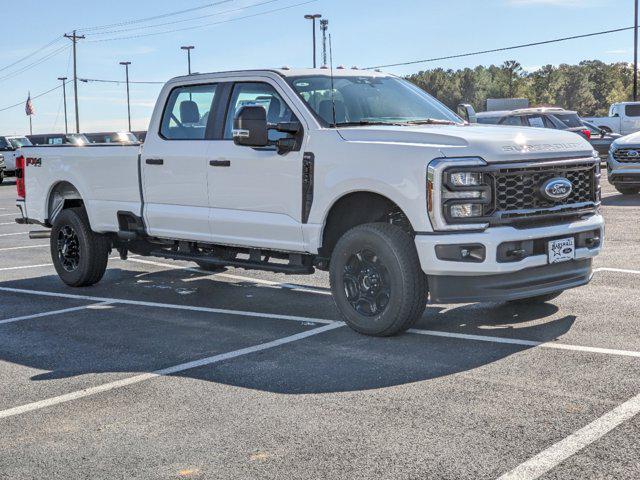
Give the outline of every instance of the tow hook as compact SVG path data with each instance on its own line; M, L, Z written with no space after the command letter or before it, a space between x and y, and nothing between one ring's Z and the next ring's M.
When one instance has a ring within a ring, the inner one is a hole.
M29 238L32 239L41 239L50 238L51 234L51 230L41 230L39 231L30 231L29 234Z

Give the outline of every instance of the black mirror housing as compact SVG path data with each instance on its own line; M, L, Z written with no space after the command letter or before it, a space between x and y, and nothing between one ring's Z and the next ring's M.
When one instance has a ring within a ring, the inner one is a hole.
M234 119L233 139L235 144L240 146L259 147L264 147L269 146L267 118L267 112L262 106L242 106L239 110Z

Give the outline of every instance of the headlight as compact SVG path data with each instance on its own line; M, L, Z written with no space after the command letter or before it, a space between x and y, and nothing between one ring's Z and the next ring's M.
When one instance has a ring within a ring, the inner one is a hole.
M435 230L455 230L484 228L488 226L485 217L491 213L493 206L491 181L492 177L479 170L487 164L481 158L454 158L452 159L439 159L432 161L429 165L427 174L427 189L428 211L432 225Z

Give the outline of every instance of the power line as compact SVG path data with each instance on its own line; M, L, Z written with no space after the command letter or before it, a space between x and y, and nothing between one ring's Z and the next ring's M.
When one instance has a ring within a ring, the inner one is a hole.
M84 83L94 83L92 82L100 83L108 83L121 84L126 82L124 81L118 80L98 79L82 78L78 78L78 80ZM157 81L129 81L129 83L134 84L164 84L167 82Z
M307 1L258 13L234 18L228 20L193 26L150 33L101 39L87 40L87 42L104 42L128 39L132 39L165 34L202 28L233 22L240 20L256 17L289 9L317 2L319 0L307 0Z
M433 58L382 65L367 67L364 69L369 69L384 68L417 64L471 56L477 55L511 50L565 41L602 35L620 32L634 29L634 27L626 27L622 28L566 37L543 41L523 44L506 47L484 50Z
M53 45L58 42L63 38L61 37L56 37L55 39L43 46L39 48L27 55L17 60L12 63L0 68L0 71L3 71L12 67L36 55L42 51Z
M0 77L0 81L14 77L46 61L64 51L70 48L67 44L64 46L50 52L46 55L37 60L10 73Z
M86 35L92 36L105 35L109 34L140 30L151 28L153 28L187 22L201 20L205 18L213 17L245 10L277 2L283 0L269 0L264 2L244 6L237 8L200 16L184 19L150 25L145 25L136 27L104 31L96 33L90 33Z
M30 96L32 100L39 98L61 88L62 88L62 83L57 86L51 89L34 96ZM25 104L25 101L22 101L15 104L6 107L0 108L0 112L2 112ZM70 82L66 81L68 82L64 82L65 84Z
M223 4L232 2L234 0L223 0L183 10L170 12L155 16L143 18L99 26L88 27L83 29L78 29L79 32L86 32L103 29L128 25L140 23L146 23L146 22L159 19L191 12L204 9Z

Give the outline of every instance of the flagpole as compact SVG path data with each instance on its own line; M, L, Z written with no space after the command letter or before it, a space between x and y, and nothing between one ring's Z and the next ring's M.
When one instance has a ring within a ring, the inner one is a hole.
M30 131L30 135L34 134L33 133L32 128L32 117L33 116L29 115Z

